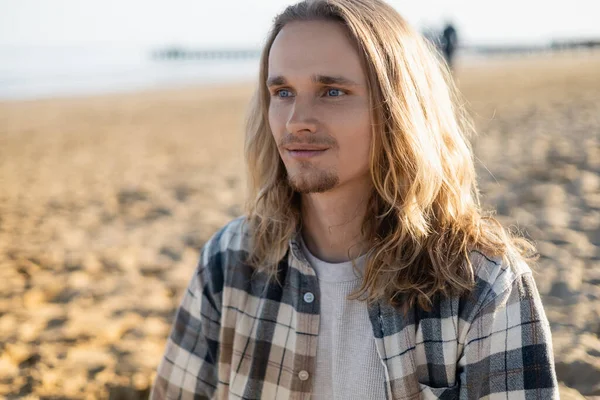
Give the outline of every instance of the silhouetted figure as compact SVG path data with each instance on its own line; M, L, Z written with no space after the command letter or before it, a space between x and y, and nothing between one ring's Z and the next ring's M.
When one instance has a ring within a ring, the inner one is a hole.
M445 27L443 31L441 41L441 45L445 60L450 68L452 69L453 65L453 57L456 50L458 44L458 40L456 30L452 24L448 23Z

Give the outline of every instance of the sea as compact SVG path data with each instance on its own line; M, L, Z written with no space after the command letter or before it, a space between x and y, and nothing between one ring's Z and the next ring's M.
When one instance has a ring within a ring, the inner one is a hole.
M27 46L23 47L0 47L0 101L21 100L79 96L108 93L128 92L142 90L203 85L230 84L256 81L259 63L259 50L214 49L209 51L192 51L175 48L161 49L109 46L59 47L46 47ZM469 64L484 62L492 57L486 49L459 50L457 58ZM512 52L516 57L523 57L524 51Z
M213 57L163 58L157 57L154 49L140 48L93 47L0 47L0 101L13 100L24 100L124 92L161 88L184 87L190 85L201 85L224 84L251 81L257 77L259 60L257 56L234 57L226 58Z

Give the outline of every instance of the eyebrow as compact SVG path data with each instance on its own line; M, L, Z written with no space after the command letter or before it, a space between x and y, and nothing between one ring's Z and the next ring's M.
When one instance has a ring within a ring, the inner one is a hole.
M311 80L315 83L326 85L356 86L359 84L349 79L342 76L312 75ZM287 85L287 80L282 76L274 76L268 78L266 83L267 87Z

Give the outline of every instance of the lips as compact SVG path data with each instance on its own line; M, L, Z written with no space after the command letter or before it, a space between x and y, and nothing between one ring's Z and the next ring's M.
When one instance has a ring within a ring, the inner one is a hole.
M290 146L286 147L286 150L299 152L300 151L324 151L328 149L325 147L319 146L299 145L297 146Z
M320 155L327 154L328 151L336 148L336 143L333 138L326 136L320 136L298 137L288 134L281 139L279 143L279 149L287 158L305 160L320 156Z
M326 152L328 148L309 146L291 146L286 149L291 157L297 159L306 159L318 156Z

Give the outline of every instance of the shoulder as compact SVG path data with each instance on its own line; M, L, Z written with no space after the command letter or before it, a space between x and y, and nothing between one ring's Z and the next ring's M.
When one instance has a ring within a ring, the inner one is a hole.
M245 217L240 217L231 221L220 229L206 242L202 248L199 262L196 273L212 293L220 293L230 279L230 271L245 265L244 261L248 253L249 245L249 238L248 225Z
M501 257L495 257L489 256L477 250L473 250L470 254L470 259L475 275L476 285L487 287L489 291L497 294L502 292L512 285L514 281L524 274L531 274L532 272L529 266L521 257L508 255Z
M470 260L474 274L474 287L469 297L469 301L464 302L463 316L469 315L468 319L472 318L484 308L491 304L498 304L499 300L511 294L515 288L519 288L524 285L529 286L535 286L530 266L519 256L509 254L495 257L487 255L482 252L474 249L470 254Z
M202 250L202 259L207 261L215 257L227 256L230 253L247 252L249 247L248 243L250 237L248 225L246 217L238 217L228 223L220 229L207 241Z

